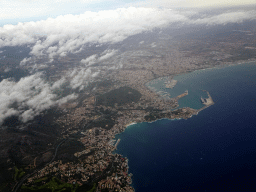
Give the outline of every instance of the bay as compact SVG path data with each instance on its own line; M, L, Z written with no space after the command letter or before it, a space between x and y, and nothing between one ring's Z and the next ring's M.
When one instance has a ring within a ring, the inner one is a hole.
M171 91L171 95L183 93L184 89L189 91L189 95L179 100L180 107L186 106L200 108L200 98L204 94L201 89L209 91L215 103L214 105L200 112L198 115L186 120L169 120L165 119L150 123L140 123L130 126L122 133L115 137L121 139L116 152L123 155L129 159L129 172L133 174L133 186L137 192L152 191L251 191L256 189L256 177L255 173L256 169L256 120L255 116L256 112L256 63L248 63L239 65L195 71L190 73L176 76L174 79L178 80L177 84ZM163 86L160 82L159 86Z

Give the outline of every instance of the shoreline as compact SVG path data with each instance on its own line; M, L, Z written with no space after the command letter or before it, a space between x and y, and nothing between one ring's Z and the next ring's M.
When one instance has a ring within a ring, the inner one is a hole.
M198 69L193 70L179 73L175 74L171 74L166 76L160 76L156 78L153 78L144 84L144 86L145 86L151 91L153 90L149 89L147 85L146 84L154 80L165 77L169 77L173 80L174 77L176 76L183 75L194 72L202 70L213 69L221 69L227 67L238 65L247 64L256 63L256 59L248 61L242 61L237 63L236 61L236 63L226 64L215 66L208 67L204 68Z
M252 61L248 61L231 64L229 64L213 67L203 69L199 69L194 71L191 71L180 74L175 75L175 76L179 75L186 74L201 70L212 69L222 69L228 67L236 66L244 64L256 64L256 60ZM140 122L132 123L132 125L140 123L153 123L162 120L181 120L185 118L160 118L162 119L158 119L151 121L144 121ZM197 109L196 113L191 115L189 118L191 118L195 115L197 115L202 111L207 108L215 104L215 103L213 100L212 103L204 106L199 109ZM144 84L150 91L154 91L150 89L146 85L148 82ZM155 78L152 80L162 78L160 77L156 77L158 78ZM135 192L134 186L130 185L134 190ZM208 94L209 97L209 93L206 91ZM125 128L126 129L130 124ZM162 77L166 77L168 76L164 76ZM149 82L152 81L151 79ZM158 96L161 97L161 95ZM123 133L125 131L124 129ZM205 91L204 89L203 91Z
M129 124L126 126L125 127L124 131L119 133L115 135L115 137L116 139L116 136L122 134L120 133L124 133L127 128L132 125L135 125L141 123L152 123L163 120L173 121L178 120L186 120L189 118L185 119L187 118L160 118L162 119L157 119L153 121L134 122ZM192 115L188 117L191 118L194 116L200 114L198 113L209 107L215 104L213 103L215 102L210 103L212 104L206 105L203 107L195 111L197 112L193 114L190 114ZM115 150L112 152L115 154L120 154L122 157L123 155L122 153L118 153L118 150L115 146ZM130 172L129 173L128 157L124 157L127 158L127 166L128 164L127 174L131 175L132 174L134 173ZM136 191L133 185L132 178L131 179L131 183L128 185L133 188L134 192ZM122 139L118 138L118 144L121 140ZM212 99L209 93L210 92L207 92L210 98Z
M125 129L124 131L117 134L115 136L122 134L128 127L132 125L136 125L140 123L152 123L163 120L168 120L172 121L179 120L188 120L184 118L159 118L161 119L152 120L154 121L149 121L135 122L130 124L126 126L125 125ZM214 104L206 105L203 107L199 109L196 109L196 114L192 114L189 118L193 117L194 116L200 114L198 113L209 107L215 104L213 103Z
M124 126L127 128L132 125L138 124L136 123L138 122L134 122L130 123Z
M173 121L178 120L186 120L188 119L180 118L163 118L159 119L152 121L135 122L134 122L126 126L123 132L121 132L115 135L115 139L116 137L116 136L120 135L125 132L125 131L129 126L134 125L141 123L152 123L163 120ZM198 115L200 111L202 111L207 108L214 104L213 102L213 104L206 106L205 106L200 109L198 109L196 114L192 114L189 118L191 118L196 115ZM126 157L127 159L127 166L128 164L127 174L130 175L134 173L130 172L129 171L129 166L128 161L129 161L128 157ZM113 154L118 154L122 156L123 156L123 154L118 152L118 150L116 147L115 150L114 149ZM128 185L133 188L134 192L136 191L133 185L133 180L131 177L131 183ZM119 138L118 138L118 139L122 140Z
M209 67L193 70L195 71L188 71L181 73L174 74L166 76L162 76L155 78L152 79L144 84L145 87L152 92L156 93L159 96L157 97L161 97L163 96L159 94L155 91L150 89L149 86L145 85L152 81L160 78L167 77L174 79L175 76L183 75L194 72L202 70L213 69L220 69L233 66L245 64L251 64L256 62L256 60L251 60L253 61L245 61L233 63L216 66ZM158 119L151 121L133 122L126 125L124 131L119 133L115 135L115 137L120 134L124 132L129 126L134 125L140 123L152 123L163 120L173 121L176 120L186 120L187 118L162 118ZM196 115L197 115L202 111L207 108L215 104L214 103L213 101L211 104L203 106L202 108L198 109L196 109L196 113L192 114L188 117L189 118L191 118ZM132 190L136 191L133 185L132 179L131 178L131 182L130 186L134 189ZM119 153L118 153L116 148L115 153L118 154L123 155ZM133 174L129 172L129 168L127 171L128 174ZM206 91L210 97L208 97L212 99L208 92ZM128 160L128 158L126 159ZM126 162L128 163L128 161Z

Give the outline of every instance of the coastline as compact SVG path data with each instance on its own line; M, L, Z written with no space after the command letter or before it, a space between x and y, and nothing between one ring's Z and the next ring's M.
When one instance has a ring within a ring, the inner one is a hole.
M112 139L116 138L118 134L122 133L130 126L144 122L147 123L152 123L156 122L160 120L179 120L191 118L195 115L197 115L203 110L214 104L209 105L209 103L199 109L194 109L187 107L183 106L183 107L179 109L172 107L174 105L170 101L164 102L161 101L162 98L161 95L155 94L151 96L152 100L144 100L145 105L142 105L141 109L134 111L133 106L126 106L127 110L121 111L123 115L118 118L116 123L113 129L110 129L108 133L110 137L108 138ZM116 146L114 151L111 151L114 147L114 141L112 145L99 146L100 149L104 148L109 150L109 156L113 156L111 154L116 154L114 158L117 158L118 163L124 167L126 167L124 171L120 172L125 179L130 182L126 186L129 191L135 191L132 184L132 180L130 176L133 173L129 173L128 158L122 158L122 153L117 152ZM83 133L84 137L80 141L87 147L91 149L95 147L89 147L90 142L95 142L106 137L102 132L101 135L103 136L93 137L98 129L103 132L103 128L93 128L88 130L89 135ZM157 99L161 105L153 103ZM192 73L194 71L188 71L184 74ZM240 64L251 63L251 62L238 63ZM152 108L152 109L146 110L148 106ZM146 85L145 88L150 90ZM159 110L151 110L154 108ZM97 154L101 155L101 151ZM127 161L123 161L123 159L127 159ZM136 114L141 115L136 117ZM212 70L214 68L207 68ZM206 70L204 69L198 69L201 70ZM131 110L128 109L131 108Z
M197 69L193 71L188 71L181 73L174 74L167 76L162 76L155 78L152 79L145 83L144 85L148 90L157 94L159 96L157 97L162 97L162 95L160 95L155 91L150 89L146 84L153 80L165 77L169 77L172 79L176 76L180 75L184 75L190 73L202 70L213 69L220 69L224 68L238 65L255 63L256 62L256 58L255 60L245 61L241 61L233 63L228 63L221 65ZM170 121L178 120L182 120L182 119L186 120L188 118L184 118L178 117L180 118L174 117L176 118L162 118L151 121L133 122L126 125L124 131L119 133L114 136L116 136L124 132L129 126L144 122L147 123L152 123L163 120L172 120ZM202 111L207 108L213 105L214 105L214 101L212 104L206 105L201 108L196 110L196 112L190 115L189 118L191 118L195 115L197 115ZM132 185L132 180L130 186L133 187L134 191L135 191L134 187ZM126 171L128 172L126 173L131 174L133 173L129 173L129 170ZM127 164L128 162L128 157L127 159ZM177 108L173 109L174 110ZM122 155L121 153L120 155Z
M163 120L169 120L173 121L178 120L187 120L184 118L160 118L162 119L158 119L151 121L135 122L134 122L126 126L123 132L121 132L115 135L115 137L120 134L125 132L125 131L129 126L138 124L139 123L152 123ZM136 191L133 185L133 181L132 177L133 173L131 172L129 172L129 166L128 161L129 161L128 157L125 157L127 161L126 160L128 167L127 171L126 171L128 175L131 175L130 179L131 181L129 185L133 188L134 192ZM212 105L208 105L210 106L205 106L202 108L198 110L196 114L192 114L189 118L191 118L195 115L198 115L200 111L201 111L207 108ZM117 148L115 148L115 151L114 149L113 154L117 154L123 156L122 154L117 152Z
M172 74L165 76L161 76L154 78L150 79L149 81L144 84L144 86L145 86L151 91L153 90L149 89L147 85L145 85L151 81L161 78L166 77L170 77L172 79L176 76L183 75L194 72L202 70L213 69L221 69L227 67L238 65L247 64L255 63L256 61L256 59L253 60L249 60L249 61L242 60L238 62L227 64L229 63L222 64L222 65L206 67L207 68L202 68L189 71L189 70L184 72L173 74Z
M240 65L245 64L254 64L256 61L250 61L252 62L237 63L232 65L224 66L226 67L220 67L222 68ZM209 107L212 105L214 105L214 102L213 104L205 106L197 110L197 113L193 115L199 115L197 114L200 114L198 113ZM157 122L159 120L166 120L164 119L169 120L175 120L175 119L170 118L172 119L166 118L160 118L162 119L158 119L153 121L147 122L149 121L143 121L149 123ZM183 118L180 118L176 120L181 120ZM239 68L241 67L237 68L237 69L241 69ZM190 117L194 116L192 115Z
M115 135L115 139L116 137L116 136L124 132L125 132L125 131L129 126L138 124L139 123L152 123L163 120L169 120L173 121L176 120L180 120L184 119L185 120L189 118L191 118L195 115L198 115L200 111L202 111L207 108L215 104L214 103L213 100L212 103L208 104L201 108L196 110L194 114L193 112L188 118L179 118L181 117L177 118L178 117L172 118L162 118L151 121L135 122L130 123L127 125L125 127L124 131L119 133ZM120 141L122 139L118 138L118 140L115 146L115 151L114 149L113 153L118 154L122 156L122 154L118 153L117 150L116 146ZM132 174L133 173L129 172L129 168L128 159L129 158L125 157L127 159L126 163L127 162L128 169L127 170L127 174L132 176ZM132 183L132 179L130 176L130 187L132 187L134 191L136 191L132 184L133 182ZM209 92L205 91L207 92L210 99L212 100L212 99L209 93Z
M129 126L137 124L139 122L134 122L130 123L124 127L128 128Z
M172 120L170 121L179 120L186 120L186 118L161 118L151 121L135 122L130 124L126 126L125 127L125 131L129 126L138 124L139 123L152 123L163 120ZM193 114L190 116L188 117L190 118L194 116L200 114L198 113L209 107L215 104L213 103L214 104L207 105L199 109L197 109L195 114ZM115 135L115 136L119 135L124 132L121 132Z
M199 109L193 109L182 105L183 107L179 109L172 107L174 105L170 101L166 101L162 102L162 98L160 94L155 94L151 96L151 100L144 100L145 105L142 105L142 107L136 111L133 110L138 106L126 106L126 110L121 111L123 115L118 118L116 123L113 129L108 132L110 139L114 139L117 135L122 133L130 126L144 122L147 123L152 123L156 122L160 120L179 120L191 118L195 115L197 115L203 110L214 104L215 103L209 104L207 101L204 106ZM126 179L127 183L126 188L127 186L128 191L135 191L132 184L132 180L130 175L133 175L129 171L128 161L123 160L129 158L122 158L122 153L117 151L116 147L119 142L115 145L114 142L109 144L104 146L99 146L100 149L104 148L110 151L109 156L114 156L111 153L115 155L116 160L125 168L123 172L119 172L123 175L121 176ZM91 149L95 147L89 147L89 142L87 141L99 143L98 140L99 139L107 138L103 133L99 136L95 138L94 136L97 130L103 131L103 128L93 128L88 130L89 135L83 133L84 137L80 141L87 147ZM250 61L252 62L247 62L230 65L227 66L233 66L237 65L255 63L255 61ZM158 100L161 105L154 103L155 99ZM194 71L188 71L182 74L192 73ZM153 109L146 110L148 106ZM208 69L213 69L217 67L213 67L211 68L205 68ZM146 85L145 88L150 90ZM114 147L115 151L111 151ZM101 155L101 151L97 154ZM136 114L141 115L136 117ZM198 69L201 70L206 70L204 69ZM45 166L45 171L47 168Z
M194 72L202 70L220 69L232 66L247 64L255 63L256 61L256 59L248 61L244 61L238 62L227 64L228 63L224 64L221 65L208 67L194 70L180 73L174 74L176 75L170 75L174 77L176 76L183 75ZM155 79L157 79L156 77Z
M187 70L187 71L175 74L171 74L166 76L161 76L154 78L151 79L144 83L143 86L146 87L147 90L156 95L157 95L157 98L163 99L164 97L163 95L159 93L160 92L156 90L153 88L152 90L148 84L152 81L162 78L168 78L171 80L175 80L174 78L177 76L183 75L191 73L202 70L205 71L203 70L221 69L228 67L245 64L249 64L254 63L256 62L256 59L251 59L249 60L244 60L238 61L234 63L226 63L216 66L211 66L209 67L192 70L191 71ZM179 106L178 100L180 99L176 99L176 104L178 105L171 110L175 110L180 107ZM196 109L199 110L197 113L197 114L204 109ZM170 97L172 96L168 97L171 99L175 99L175 97Z

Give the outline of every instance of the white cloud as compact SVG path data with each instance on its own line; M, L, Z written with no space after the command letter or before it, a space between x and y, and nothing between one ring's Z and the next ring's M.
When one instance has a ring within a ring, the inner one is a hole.
M157 46L155 42L154 41L151 45L152 49L153 48Z
M125 9L119 9L106 11L92 12L86 12L80 15L70 15L60 16L55 19L50 18L46 20L35 22L20 23L17 25L6 25L0 28L0 47L7 46L13 46L30 44L31 48L31 55L39 56L46 55L51 58L55 56L64 56L67 52L75 53L81 49L81 47L87 43L115 43L123 40L132 35L140 33L144 31L150 30L156 27L163 27L173 22L187 21L187 18L177 12L169 10L162 10L151 8L137 8L132 7Z
M59 89L60 89L62 85L66 82L66 80L64 77L60 79L53 83L53 85L51 87L52 90Z
M205 24L209 25L220 24L235 23L240 23L246 20L249 20L256 19L256 11L250 11L246 12L242 11L237 11L239 12L233 12L225 13L218 15L215 16L198 19L192 22L195 24Z
M24 58L20 63L20 65L25 65L30 61L33 59L30 57L28 58Z
M90 67L86 69L85 68L79 69L78 68L74 69L70 75L71 79L70 81L70 85L72 88L73 89L79 88L79 90L81 90L86 86L87 86L89 81L91 81L96 77L98 76L99 72L100 71L93 71Z
M136 7L151 7L155 8L160 6L166 8L172 8L177 7L181 8L188 7L209 7L238 6L245 5L256 4L255 0L245 0L241 1L227 0L204 0L206 1L198 0L145 0L137 1L132 0L128 1L106 0L48 0L0 0L0 20L13 19L21 19L35 17L54 17L60 15L71 14L78 14L90 10L101 10L112 9L131 6Z
M250 19L255 19L256 17L255 11L247 12L243 11L227 13L199 19L195 20L190 18L197 12L179 11L181 12L169 9L147 8L140 8L130 7L128 8L121 8L113 10L94 12L85 12L84 14L76 15L68 15L60 16L54 19L50 18L41 21L35 22L20 23L17 25L6 25L0 28L0 48L6 46L13 46L30 44L31 50L30 54L33 56L48 56L51 60L56 57L60 56L61 57L67 55L67 53L77 53L81 51L83 46L89 43L95 43L99 44L110 43L116 43L122 41L130 36L159 27L165 27L173 23L186 24L225 24L231 22L239 22ZM91 57L81 61L82 63L87 64L93 62L94 56ZM26 59L20 63L23 64L27 61ZM102 58L97 58L100 60L104 60L103 55ZM106 57L111 56L110 52Z
M106 51L102 53L102 56L98 58L98 60L99 62L107 59L113 56L117 53L117 50L106 50Z
M3 123L4 119L13 115L18 115L21 121L26 122L32 119L37 115L38 115L43 111L49 108L58 104L61 104L77 97L73 94L68 96L61 99L55 94L54 95L53 91L61 86L65 81L61 79L61 80L54 83L53 86L43 80L40 73L36 73L36 74L20 79L20 81L16 82L6 79L2 80L0 83L0 124ZM16 102L17 106L13 106Z
M10 69L12 68L8 68L8 67L4 69L5 74L6 73L12 70Z
M60 105L66 103L71 100L75 100L78 96L77 95L73 93L74 94L69 95L58 100L57 103Z
M86 58L87 59L82 59L80 62L86 66L89 66L93 64L101 62L110 58L115 55L118 51L116 50L110 50L108 49L104 51L101 55L100 57L98 54L96 54L92 55Z
M20 119L24 122L26 122L33 119L35 115L38 115L36 114L35 113L33 109L30 109L25 111L20 115Z
M149 0L145 1L141 0L143 1L138 1L132 2L127 4L127 6L134 6L153 7L159 7L159 6L167 8L172 8L176 7L181 8L208 8L206 7L213 8L219 8L226 7L239 6L250 5L254 5L256 4L255 0L245 0L241 1L237 0L238 1L230 0L170 0Z
M97 54L93 54L95 55L92 55L86 58L87 59L83 59L82 58L81 63L86 65L90 65L95 63L97 59Z

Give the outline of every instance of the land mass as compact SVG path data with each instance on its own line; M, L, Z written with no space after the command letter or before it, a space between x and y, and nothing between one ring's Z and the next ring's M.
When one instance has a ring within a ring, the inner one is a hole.
M5 191L20 191L24 192L41 191L134 191L131 185L133 175L129 172L128 159L112 152L118 147L118 141L114 141L115 136L123 131L132 122L151 122L162 118L175 119L180 118L187 119L215 103L208 92L208 98L200 99L205 106L198 110L187 107L178 109L178 100L190 93L186 92L174 98L167 98L147 88L146 83L156 78L163 77L170 77L167 87L172 88L177 83L171 78L175 75L201 69L251 61L255 61L255 49L254 51L256 27L249 27L252 35L248 36L247 32L242 32L223 29L228 38L221 36L186 36L178 35L174 37L161 33L156 41L157 50L145 45L142 49L137 45L127 49L118 56L109 59L92 67L107 66L115 69L115 63L120 63L122 67L102 73L102 77L90 83L85 91L81 93L77 101L64 104L57 109L52 109L36 119L40 123L35 124L19 125L23 129L15 129L14 119L10 119L4 122L12 128L2 132L6 140L1 140L0 145L2 149L1 154L3 158L1 162L7 180L0 189L8 189ZM77 55L62 57L59 62L53 61L54 65L48 72L51 79L57 79L67 72L73 63L81 61L85 54L82 52ZM43 63L44 57L37 60ZM33 65L27 64L27 69Z
M170 100L162 99L160 95L155 98L156 102L149 104L143 99L143 95L137 91L129 87L121 87L105 93L97 97L89 98L85 104L90 111L90 113L95 115L84 121L88 121L79 130L76 125L63 133L63 139L58 146L63 145L62 153L73 155L71 161L66 158L62 159L61 157L55 158L57 151L51 161L22 180L22 191L31 191L44 189L48 189L51 183L56 187L61 184L67 188L75 191L79 191L85 186L93 188L94 186L97 190L122 191L135 191L130 185L132 181L132 175L128 171L128 159L113 153L120 141L114 142L115 135L124 131L128 124L132 122L151 122L163 118L174 119L179 118L188 119L203 109L197 110L189 108L175 109L178 105L178 99L188 95L188 91ZM74 139L81 143L85 149L75 152L73 148L67 144ZM127 93L121 98L116 100L112 100L113 96L120 94ZM210 102L204 103L206 108L214 103L208 92ZM63 119L59 119L59 123L63 123ZM58 182L59 185L53 184ZM35 167L35 164L30 166Z

